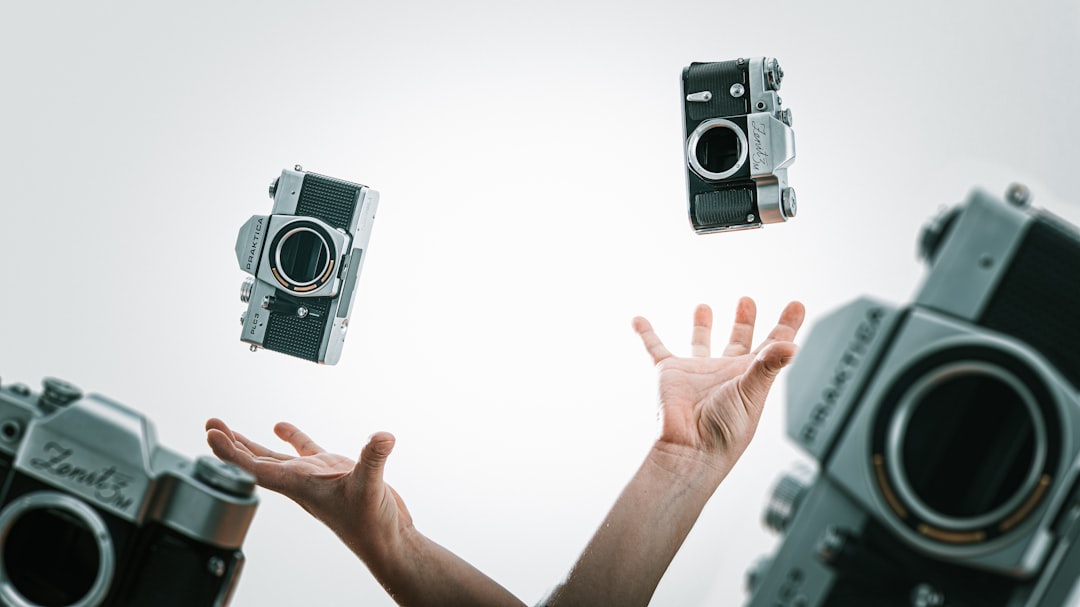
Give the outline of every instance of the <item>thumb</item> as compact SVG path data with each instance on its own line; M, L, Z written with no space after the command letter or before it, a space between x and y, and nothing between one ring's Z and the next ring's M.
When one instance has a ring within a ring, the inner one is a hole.
M396 440L394 436L387 432L377 432L369 437L367 444L362 450L355 469L355 475L366 484L376 485L383 483L383 472L387 460L394 447Z
M758 353L755 359L738 380L740 391L748 401L744 403L747 408L760 413L773 383L780 371L791 362L794 357L797 348L793 342L777 342L770 345Z

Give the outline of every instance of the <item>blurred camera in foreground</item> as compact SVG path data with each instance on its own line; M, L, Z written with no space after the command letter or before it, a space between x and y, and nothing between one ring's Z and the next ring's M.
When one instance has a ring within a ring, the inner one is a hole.
M784 73L775 59L758 57L724 62L692 63L682 71L682 84L684 100L685 150L690 220L696 232L704 233L762 227L766 223L784 222L794 217L797 210L794 190L787 184L787 168L795 159L794 135L790 110L783 109L778 94Z
M17 607L219 607L227 605L243 564L241 546L257 506L253 478L238 468L206 455L193 462L157 444L152 424L143 415L99 395L84 396L77 388L60 380L46 379L40 395L20 383L0 388L0 604Z
M1048 213L1031 209L1022 189L1013 189L1007 203L977 190L964 204L944 213L924 229L919 249L930 270L912 302L903 307L864 297L830 314L813 327L788 377L788 435L819 462L817 476L787 476L778 484L766 513L766 524L785 535L778 551L749 575L752 606L1052 607L1080 605L1080 486L1077 482L1080 446L1080 231Z
M283 171L270 187L270 195L274 202L271 215L253 215L240 229L235 251L240 268L251 275L242 285L241 300L249 306L241 320L243 326L241 340L250 344L252 351L264 348L319 363L335 364L339 361L347 329L358 277L365 258L378 202L378 192L365 186L308 172L298 166Z

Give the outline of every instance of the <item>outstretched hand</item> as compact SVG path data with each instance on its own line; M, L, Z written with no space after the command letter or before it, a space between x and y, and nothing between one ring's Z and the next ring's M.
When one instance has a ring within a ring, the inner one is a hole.
M767 395L776 376L795 354L794 338L806 314L800 302L787 304L777 325L757 348L752 348L756 309L753 299L743 298L738 302L732 334L720 357L711 357L712 310L703 304L695 310L690 357L674 357L644 318L636 317L632 323L659 371L660 434L639 470L628 484L564 582L553 590L545 604L635 607L648 605L661 578L706 504L752 439Z
M668 350L645 318L634 318L634 326L659 371L660 437L565 581L547 598L550 605L645 605L702 508L752 438L773 380L795 354L794 338L806 315L802 303L790 302L766 339L752 350L756 308L752 299L740 299L730 339L720 357L711 354L712 310L703 304L695 310L691 357L676 357ZM411 516L397 493L383 479L384 466L396 440L385 431L371 436L357 460L327 452L296 427L283 422L275 426L274 434L291 445L298 455L280 454L235 432L218 418L207 421L207 439L216 456L251 473L261 487L286 495L333 530L362 559L399 605L524 607L517 598L475 568L415 530Z
M283 422L274 427L274 434L291 445L296 452L296 456L276 452L234 431L219 419L210 419L206 425L208 443L219 458L236 465L253 475L260 486L291 498L311 514L328 525L360 558L374 557L373 550L384 551L392 547L385 543L400 540L400 532L412 529L412 518L400 497L383 479L384 465L396 442L392 434L384 432L372 434L357 460L327 452L297 427Z
M361 558L395 601L404 606L491 607L525 607L512 594L466 562L415 530L412 518L399 495L382 479L385 463L395 444L394 436L383 431L372 435L356 460L327 452L293 424L279 423L274 428L275 434L294 448L296 456L275 452L232 430L221 420L211 418L206 425L208 441L216 456L253 474L259 485L289 497L333 530L354 553Z
M793 340L804 319L805 309L801 303L791 302L784 309L777 324L761 344L752 349L757 307L752 299L744 297L739 300L729 341L719 357L711 357L712 311L707 305L699 305L695 311L690 357L676 357L668 350L646 319L637 316L632 323L659 371L660 442L693 449L709 454L736 458L743 452L753 436L769 390L778 372L792 360L796 349Z

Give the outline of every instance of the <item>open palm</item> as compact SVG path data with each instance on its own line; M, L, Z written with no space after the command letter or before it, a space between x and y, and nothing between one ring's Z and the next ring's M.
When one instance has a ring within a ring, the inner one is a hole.
M796 348L792 342L806 314L802 303L792 302L785 307L776 326L758 347L752 349L756 307L751 298L739 299L730 339L721 356L711 358L712 310L703 304L695 310L690 357L676 357L668 350L645 318L634 318L634 326L659 371L659 398L662 441L705 451L740 454L752 438L769 390L777 374L793 357Z
M291 445L296 452L296 456L275 452L231 429L218 418L207 421L207 440L215 454L221 459L234 464L252 474L260 486L280 493L292 499L317 518L327 523L357 552L365 549L351 540L357 533L371 537L372 531L379 528L395 530L411 528L412 518L400 497L383 479L383 468L394 444L394 437L385 431L373 435L357 460L327 452L297 427L285 422L276 425L274 431L277 436Z

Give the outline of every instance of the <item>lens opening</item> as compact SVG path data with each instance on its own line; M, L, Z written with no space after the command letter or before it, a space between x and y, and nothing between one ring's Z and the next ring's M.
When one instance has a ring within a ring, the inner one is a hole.
M297 286L305 286L313 284L325 274L331 257L329 244L324 237L313 229L306 227L297 227L285 234L278 243L276 253L276 267L285 279Z
M703 122L693 131L687 142L687 158L690 168L703 179L714 181L726 179L738 172L746 162L747 154L747 140L744 132L737 124L725 119L712 119Z
M903 500L924 520L945 529L962 530L988 526L1006 518L1028 500L1039 484L1047 458L1047 428L1037 402L1027 386L1006 369L987 362L967 360L955 362L937 367L913 383L900 399L889 426L886 450L889 475Z
M0 515L0 602L15 607L96 607L103 602L114 573L114 557L110 536L102 519L90 506L70 496L54 492L37 492L21 497L7 506Z

